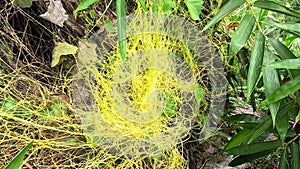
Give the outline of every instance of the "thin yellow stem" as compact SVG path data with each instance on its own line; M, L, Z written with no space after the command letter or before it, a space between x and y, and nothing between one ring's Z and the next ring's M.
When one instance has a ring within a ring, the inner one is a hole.
M250 1L248 0L246 0L248 6L252 15L254 16L259 30L261 31L259 32L263 32L263 31L259 22L258 18L257 18L255 13L252 7L252 5Z

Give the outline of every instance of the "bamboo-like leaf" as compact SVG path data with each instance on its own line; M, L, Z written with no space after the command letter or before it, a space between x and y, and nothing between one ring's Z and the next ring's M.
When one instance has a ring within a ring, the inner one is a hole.
M116 3L117 22L118 37L119 47L121 58L124 63L126 56L126 16L125 18L126 12L126 1L124 0L117 0Z
M257 116L253 114L236 114L238 115L233 115L228 117L227 119L226 117L226 120L231 122L231 123L244 121L245 122L259 122L259 119L261 119Z
M213 18L204 28L203 31L206 31L207 30L212 26L224 18L224 17L238 8L243 4L245 3L245 0L231 0L227 2Z
M288 113L285 113L281 118L276 121L276 128L281 139L284 141L289 127L289 117Z
M286 148L284 148L283 153L282 152L278 167L280 169L287 169L288 167L287 152Z
M250 130L244 129L244 130L240 132L231 138L231 139L227 144L224 149L224 151L231 149L231 148L239 146L241 144L246 141L246 140L250 135L253 132Z
M31 141L28 145L23 148L10 162L5 168L6 169L17 169L21 167L22 166L24 157L27 151L29 150L33 143L33 141Z
M263 79L265 91L267 96L271 95L276 89L280 87L280 81L278 73L276 69L272 68L264 67L262 71L263 73ZM280 106L280 102L276 102L274 103L269 105L269 108L270 110L273 123L273 126L275 126L275 123L276 115L278 111ZM264 64L268 64L273 62L275 61L275 57L267 48L264 53L264 57L263 62Z
M284 98L291 94L295 93L296 91L300 89L300 76L298 76L292 80L289 81L281 86L277 89L270 95L266 98L266 100L261 103L262 106L271 104Z
M250 162L259 158L263 157L272 153L277 149L274 149L266 151L253 154L246 155L242 155L237 157L230 162L229 165L229 166L234 167L245 163Z
M257 127L252 130L251 136L248 141L248 144L255 140L258 137L268 129L272 126L272 121L271 117L267 117L265 120L258 125L257 126Z
M263 23L277 27L285 31L289 32L293 32L300 33L299 27L300 29L300 23L281 23L270 20L266 21Z
M248 80L247 89L247 93L248 99L256 86L257 82L258 82L261 71L261 67L263 59L264 53L265 39L264 35L260 32L259 31L256 35L254 43L251 54L250 63L249 67L248 76L247 80Z
M270 10L273 11L284 14L291 16L297 17L300 18L300 13L294 10L288 8L275 2L268 0L259 0L254 2L254 6L257 7Z
M272 68L287 69L300 69L300 58L295 58L297 59L286 59L281 61L275 62L268 64L264 65L264 66Z
M271 44L278 54L282 59L283 60L288 59L292 59L297 58L286 46L279 41L280 40L270 38L269 40ZM291 75L292 77L296 77L296 76L300 75L300 70L290 70Z
M243 145L236 147L230 149L225 151L227 154L234 155L246 155L251 154L258 153L262 152L279 148L283 144L281 140L275 140L273 141L268 141L255 143L244 145Z
M300 156L299 147L299 143L297 141L293 141L291 144L291 169L299 169L300 163Z
M255 19L252 15L248 14L249 15L244 16L239 26L235 32L232 36L231 42L230 45L230 53L234 55L245 45L248 39L252 32L253 28L255 24Z

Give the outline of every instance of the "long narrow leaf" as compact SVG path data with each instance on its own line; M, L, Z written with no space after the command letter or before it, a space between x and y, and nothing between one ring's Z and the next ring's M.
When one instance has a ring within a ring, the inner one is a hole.
M279 4L272 1L266 0L259 0L254 2L254 6L257 7L261 8L266 9L277 12L291 16L297 17L300 18L300 13L294 10L292 10L284 6Z
M204 27L203 31L206 31L207 30L212 26L224 18L224 17L238 8L243 4L245 3L245 0L231 0L227 2L220 10L217 14L218 15L214 16L212 20Z
M258 32L255 38L254 45L253 44L251 55L249 68L248 75L247 81L248 79L247 88L247 93L248 99L256 86L257 82L258 82L261 71L261 67L263 59L264 53L265 39L264 35L260 32Z
M257 127L252 130L251 136L248 141L248 144L252 142L263 133L272 126L272 121L271 117L267 117L264 121L260 123Z
M291 143L291 169L299 169L300 163L300 156L299 147L299 143L296 141L295 141Z
M283 145L281 140L276 140L274 141L268 141L256 143L249 144L236 147L230 149L224 152L228 153L226 154L235 155L245 155L257 153L266 151L275 149Z
M264 66L272 68L288 69L300 69L300 58L295 58L297 59L286 59L281 61L275 62L265 65Z
M244 130L240 132L233 137L232 138L225 147L224 150L225 151L231 149L231 148L239 146L240 144L246 141L246 140L250 135L252 131L250 130L244 129Z
M287 169L288 167L287 152L286 148L284 148L284 150L281 156L278 167L280 169Z
M116 3L117 22L118 37L119 47L121 58L124 63L126 56L125 58L126 52L126 16L125 18L126 12L126 1L124 0L117 0Z
M280 81L278 73L276 69L267 67L264 67L262 71L263 73L263 77L264 87L266 92L266 96L268 96L272 94L276 89L280 87ZM276 115L279 109L280 103L281 102L276 102L274 103L269 105L269 108L271 113L273 124L274 127L275 125L275 123ZM263 62L264 64L268 64L273 62L275 61L275 57L267 48L264 53L264 57Z
M292 80L289 81L281 86L270 95L266 98L266 100L261 103L262 106L267 105L268 105L275 102L280 100L294 93L298 90L300 89L300 76L298 76Z
M230 45L230 53L233 55L237 54L237 53L246 43L248 39L252 32L253 28L255 24L255 18L251 15L249 14L245 16L244 17L241 22L239 26L235 32L232 36L232 37Z
M21 167L22 166L24 157L27 151L29 150L33 143L33 141L31 141L28 145L23 148L10 162L5 168L6 169L17 169Z
M297 58L284 44L279 41L280 40L270 38L269 40L271 44L281 58L283 60L288 59L292 59ZM292 77L296 77L296 76L300 75L300 70L290 70L291 75Z
M277 27L285 31L289 32L293 32L300 33L299 27L300 29L300 23L281 23L270 20L266 21L263 23Z
M239 156L232 160L229 164L229 166L234 167L245 163L250 162L257 159L268 155L274 152L277 149L274 149L270 150L262 152L246 155L243 155Z

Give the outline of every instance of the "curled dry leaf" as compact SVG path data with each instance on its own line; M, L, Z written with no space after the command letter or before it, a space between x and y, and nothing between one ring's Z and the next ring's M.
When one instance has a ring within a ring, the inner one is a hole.
M50 1L50 5L49 3L48 9L46 13L40 15L40 17L49 21L61 27L63 27L63 23L68 20L68 15L66 14L66 10L64 9L62 5L61 0L55 0L57 1L51 0Z

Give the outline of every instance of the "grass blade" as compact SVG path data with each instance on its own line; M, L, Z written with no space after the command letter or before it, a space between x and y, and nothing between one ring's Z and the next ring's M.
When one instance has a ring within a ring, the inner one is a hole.
M276 149L283 145L281 140L275 140L273 141L269 141L254 143L240 146L229 149L230 150L224 151L228 154L233 155L246 155L250 154L259 153L270 150Z
M229 1L225 4L211 21L204 27L203 31L206 31L207 30L212 26L224 18L224 17L238 8L243 4L245 3L245 0L231 0Z
M246 43L248 39L252 32L253 28L255 24L255 18L251 15L249 14L245 16L244 17L241 22L239 26L235 32L232 36L232 37L230 45L230 53L233 55L237 54L237 53Z
M117 22L118 37L119 47L121 58L124 63L126 56L126 16L126 1L124 0L117 0L116 3Z
M262 69L263 75L263 79L265 91L267 96L271 95L276 89L280 87L280 81L278 73L276 69L267 67L265 67ZM280 102L276 102L274 103L269 105L269 108L270 110L273 123L273 126L275 126L275 124L276 116L280 106ZM275 57L272 53L272 52L267 49L266 49L264 53L263 63L266 64L267 64L271 63L275 61Z
M263 65L266 67L272 68L287 69L300 69L300 58L295 58L297 59L286 59L281 61L275 62L269 64Z
M29 150L33 143L33 141L32 141L20 151L10 162L5 168L6 169L17 169L21 167L22 166L24 157L27 151Z
M254 4L255 7L261 8L273 11L284 14L291 16L300 18L300 13L294 10L292 10L284 6L279 4L272 1L266 0L262 0L258 1L255 1Z
M247 96L248 98L252 95L251 94L256 86L257 82L258 82L261 71L261 67L263 59L264 53L265 39L264 35L260 32L258 32L255 38L254 45L253 44L251 55L249 68L248 75L247 81L248 79L247 88Z
M266 100L261 103L261 106L268 105L275 102L280 100L294 93L298 90L300 89L300 76L298 76L292 80L289 81L281 86L277 89L270 95L266 98Z

